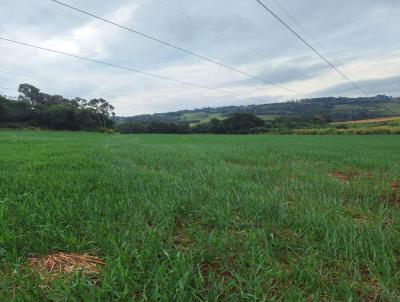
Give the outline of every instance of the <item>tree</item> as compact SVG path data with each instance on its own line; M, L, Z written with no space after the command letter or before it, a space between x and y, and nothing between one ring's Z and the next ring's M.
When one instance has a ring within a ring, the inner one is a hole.
M27 101L34 105L39 101L40 101L40 90L32 85L28 84L20 84L19 87L18 91L20 92L19 100L23 101Z
M225 134L236 134L259 133L266 132L264 120L261 119L251 113L235 113L225 120L221 121L217 119L213 119L206 123L195 126L191 129L191 133L202 133Z
M114 117L115 113L113 112L115 108L105 100L101 98L99 99L93 99L88 102L88 106L94 109L95 110L98 117L98 120L100 128L106 128L112 125L112 123L110 123L110 117Z
M265 126L265 121L263 120L251 113L235 113L230 117L222 122L224 128L226 133L239 133L244 132L250 129L255 128L261 127Z
M58 130L95 130L107 128L111 128L113 124L112 118L114 117L114 107L103 99L94 99L90 101L80 98L69 100L60 95L52 95L44 93L34 86L29 84L20 84L19 89L20 95L17 101L8 99L3 97L0 98L0 124L4 125L6 123L32 126Z

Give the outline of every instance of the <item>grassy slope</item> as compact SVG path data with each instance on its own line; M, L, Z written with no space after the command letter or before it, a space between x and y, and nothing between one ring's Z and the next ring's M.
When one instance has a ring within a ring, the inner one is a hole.
M364 124L391 123L398 123L400 122L400 118L398 117L388 117L386 118L380 118L361 120L356 121L352 121L333 123L334 124L338 125L355 124Z
M332 123L333 126L346 126L356 128L369 128L382 126L391 127L399 127L400 125L400 118L398 117L391 117L389 118L382 118L363 120L356 121L352 121L336 123Z
M272 299L289 301L316 300L339 300L377 298L396 300L400 297L399 242L400 221L399 208L390 204L384 192L390 189L390 182L400 178L400 138L391 136L350 137L242 136L126 136L79 133L31 132L0 132L0 300L55 301L63 299L70 301L127 301L133 299L175 301L226 301ZM102 257L109 263L96 288L79 276L69 281L52 282L46 286L22 269L26 257L31 254L44 255L53 251L88 252ZM345 184L330 175L337 171L348 173L358 172L358 176Z
M199 112L201 113L184 114L180 117L180 121L187 122L195 124L204 123L208 122L212 119L216 119L223 120L227 118L227 116L223 116L222 114L211 113L203 112ZM278 115L258 115L258 117L266 121L269 121L279 117Z
M339 104L332 107L334 108L326 108L325 112L329 112L332 114L348 113L356 110L372 114L378 117L385 116L400 116L400 98L397 98L390 101L384 101L368 104ZM258 107L265 107L271 114L265 115L256 114L262 119L269 120L282 116L294 116L300 114L302 111L302 105L294 110L292 109L287 111L286 114L278 114L276 113L285 109L279 107L285 104L279 103L277 104L270 104L255 106ZM186 113L179 116L179 121L189 121L198 120L202 123L207 122L213 118L224 119L224 115L217 113L210 113L199 111L201 112ZM318 109L315 113L316 115L322 110ZM243 107L243 110L250 110L248 108Z
M210 120L215 118L218 119L224 119L224 117L220 114L209 114L205 112L201 112L203 113L195 113L187 114L183 114L180 119L182 121L191 123L191 122L195 121L197 122L193 124L209 122Z

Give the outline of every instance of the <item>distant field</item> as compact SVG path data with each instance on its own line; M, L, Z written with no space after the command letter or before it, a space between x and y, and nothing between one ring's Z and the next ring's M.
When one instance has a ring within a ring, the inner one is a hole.
M258 117L266 121L270 121L280 117L282 116L276 115L258 115Z
M309 99L293 102L272 103L246 106L234 106L198 109L156 114L155 116L139 116L130 118L131 121L153 120L158 121L162 119L187 122L194 124L204 123L209 121L214 118L223 119L237 112L250 112L267 121L280 117L296 118L297 117L309 117L324 116L333 121L347 121L361 119L365 117L375 118L386 117L400 116L400 98L391 98L383 96L378 96L369 98L329 98L331 97L323 98Z
M197 112L199 113L195 113L183 114L181 117L181 121L188 122L192 122L193 124L197 124L209 122L210 120L215 119L223 120L227 118L221 114L217 114L217 113L213 114L204 112ZM260 118L266 121L270 121L281 116L277 115L256 115Z
M333 123L337 125L350 124L364 124L375 123L394 122L400 122L400 117L398 116L396 117L390 117L378 118L362 120L353 121L341 122Z
M81 133L0 131L0 301L400 301L400 192L400 138L395 136L237 136L111 135ZM27 268L26 260L33 256L44 256L58 251L98 256L107 263L100 275L94 278L77 273L71 276L42 277Z
M199 112L201 113L184 114L182 115L181 120L186 122L190 122L197 121L193 124L205 123L208 122L212 119L216 118L221 120L225 118L220 114L210 114L203 112Z

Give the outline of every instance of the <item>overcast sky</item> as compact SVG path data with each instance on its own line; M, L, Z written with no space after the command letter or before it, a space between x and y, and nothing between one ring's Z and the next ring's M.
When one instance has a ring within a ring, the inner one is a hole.
M17 89L19 83L31 83L47 93L72 97L79 96L87 98L102 97L115 104L117 114L121 116L215 106L257 104L299 99L301 95L264 83L157 43L56 4L48 0L0 0L0 36L148 72L222 90L221 93L158 79L0 41L0 94L17 95L14 91L3 88ZM360 92L356 90L296 38L254 0L62 0L67 3L228 65L309 96L360 96ZM370 95L383 94L400 96L400 29L398 18L400 14L400 0L263 0L274 10ZM328 53L312 40L273 2L278 2L291 13L306 30L324 46Z

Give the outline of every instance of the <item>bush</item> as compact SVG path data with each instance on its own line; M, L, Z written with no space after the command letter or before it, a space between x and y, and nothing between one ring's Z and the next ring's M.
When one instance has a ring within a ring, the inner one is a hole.
M13 123L3 123L5 124L0 124L0 128L8 129L12 129L16 130L18 129L22 129L26 127L27 126L23 124Z
M114 129L108 128L100 128L98 131L98 132L108 134L113 134L115 133Z
M264 133L268 131L263 120L251 113L236 113L224 120L213 119L206 123L194 126L191 130L191 133L201 133L224 134L255 134Z

